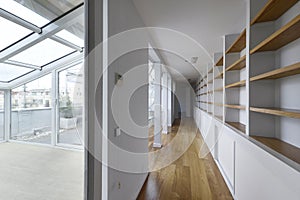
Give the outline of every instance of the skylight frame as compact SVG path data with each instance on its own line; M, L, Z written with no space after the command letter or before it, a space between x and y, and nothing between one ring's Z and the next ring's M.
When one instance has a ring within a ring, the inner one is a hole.
M80 54L83 54L83 48L76 45L62 38L55 36L56 33L65 29L73 24L83 15L84 9L83 7L84 3L82 3L45 25L40 29L38 27L32 26L31 29L33 32L21 39L22 40L17 41L7 48L3 49L0 53L0 63L12 64L9 58L27 49L40 42L49 38L66 46L75 50L71 52L47 63L42 66L31 65L26 63L18 62L15 66L30 68L34 69L28 73L22 75L9 81L0 81L2 83L10 83L33 72L37 70L43 70L43 68L56 62L62 59L69 57L76 52L80 52ZM24 27L28 28L30 23L30 22L26 21L15 16L16 19L11 19L11 21L15 23ZM8 15L6 19L14 15ZM16 20L19 20L18 23L16 23Z

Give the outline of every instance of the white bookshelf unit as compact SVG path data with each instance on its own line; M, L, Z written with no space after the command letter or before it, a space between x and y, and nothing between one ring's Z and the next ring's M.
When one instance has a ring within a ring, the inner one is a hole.
M223 37L223 52L215 53L213 59L213 66L208 65L206 74L199 79L198 87L199 95L197 99L201 102L194 108L198 127L206 138L210 133L212 138L218 138L213 150L213 155L228 186L237 199L259 199L260 195L273 199L280 199L287 198L286 194L300 179L300 43L300 0L248 0L247 5L247 20L244 28L238 33L228 34ZM259 195L249 191L259 189L254 185L258 182L262 182L260 187L266 187L274 192L260 191ZM290 196L300 198L300 188ZM294 180L286 180L285 176L290 174L294 175ZM248 174L253 177L249 181L243 174ZM270 173L276 174L275 178L265 175ZM284 181L285 187L280 189ZM252 165L256 168L247 167ZM245 189L246 185L251 187ZM267 185L271 184L272 188Z

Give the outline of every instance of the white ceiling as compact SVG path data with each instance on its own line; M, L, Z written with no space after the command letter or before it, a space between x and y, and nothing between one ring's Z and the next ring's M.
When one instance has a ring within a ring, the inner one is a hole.
M172 34L170 30L166 31L159 30L150 32L157 46L167 50L160 52L166 64L183 74L188 79L198 77L198 73L185 59L189 61L195 56L199 57L196 67L202 71L212 59L213 54L222 51L222 36L227 34L240 33L245 26L246 22L246 0L133 0L134 3L144 22L147 27L157 27L171 29L177 31ZM191 45L191 42L198 43L198 45ZM166 51L177 52L176 55ZM175 76L176 74L171 74Z

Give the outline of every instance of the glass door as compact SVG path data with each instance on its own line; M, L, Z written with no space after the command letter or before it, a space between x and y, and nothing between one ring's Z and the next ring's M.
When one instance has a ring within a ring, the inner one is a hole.
M57 97L58 101L57 122L57 144L69 145L76 146L82 146L84 137L83 132L83 117L84 95L84 86L83 67L83 63L64 69L58 72L58 90Z

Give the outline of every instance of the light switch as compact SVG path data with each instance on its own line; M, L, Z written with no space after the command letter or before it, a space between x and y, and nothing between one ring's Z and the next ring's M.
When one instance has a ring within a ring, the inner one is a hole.
M115 137L117 137L121 135L121 129L119 127L115 129Z

